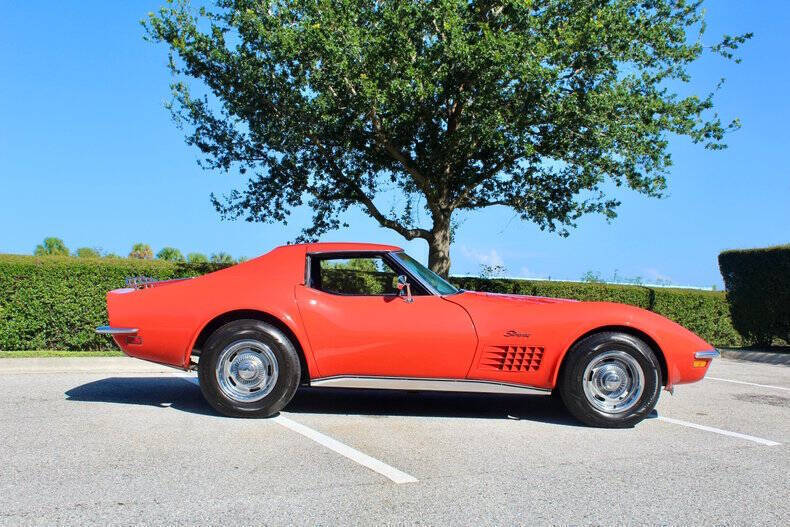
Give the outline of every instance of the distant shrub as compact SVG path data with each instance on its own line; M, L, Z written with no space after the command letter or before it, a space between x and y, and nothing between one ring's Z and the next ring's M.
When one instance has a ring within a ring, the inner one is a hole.
M138 243L133 245L132 249L128 256L135 259L144 259L148 260L153 259L153 252L150 246L146 244L142 243Z
M507 274L507 269L504 265L498 264L495 265L481 264L480 267L479 277L486 279L498 278L503 276Z
M776 247L753 249L724 251L719 256L719 265L725 286L726 294L733 325L747 342L761 346L769 346L775 338L790 343L790 244Z
M69 256L69 251L61 238L51 237L46 237L42 244L37 245L34 251L34 255L39 256Z
M88 247L80 247L74 252L74 256L80 258L98 258L102 255L95 249Z
M220 253L215 253L211 255L210 260L212 263L219 264L230 264L234 263L234 259L230 254L223 252L218 252Z
M584 273L581 277L581 281L588 283L602 283L605 281L601 277L600 272L588 270L588 271Z
M209 261L208 257L201 253L189 253L186 259L188 263L208 263Z
M171 247L164 247L156 254L156 258L161 260L177 262L184 261L183 255L179 249Z

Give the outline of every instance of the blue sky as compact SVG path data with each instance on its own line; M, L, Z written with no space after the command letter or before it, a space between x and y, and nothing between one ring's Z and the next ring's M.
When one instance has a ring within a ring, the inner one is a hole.
M156 250L170 244L186 252L228 252L236 256L254 256L293 239L310 216L296 213L287 226L221 221L208 200L211 192L221 193L246 182L241 176L204 172L195 165L196 151L186 146L163 106L169 95L165 48L144 42L139 20L161 2L1 2L0 36L0 252L29 253L46 236L59 236L72 248L90 246L125 255L133 243L144 240ZM675 284L722 287L716 257L722 249L790 243L790 170L786 161L790 142L787 53L790 14L783 2L708 1L708 42L723 33L755 32L755 37L742 49L740 66L711 56L693 68L695 88L704 95L723 75L728 80L716 100L722 118L740 117L744 128L728 137L729 150L712 153L681 139L672 142L674 165L669 178L669 197L657 201L623 190L619 217L609 225L600 217L585 218L567 239L543 232L501 208L462 216L452 252L452 273L478 274L481 263L504 265L512 276L578 279L587 271L598 271L602 276L641 277L646 281L668 280ZM324 240L373 241L399 244L423 261L427 260L427 246L421 241L408 242L356 211L348 216L351 228L324 236Z

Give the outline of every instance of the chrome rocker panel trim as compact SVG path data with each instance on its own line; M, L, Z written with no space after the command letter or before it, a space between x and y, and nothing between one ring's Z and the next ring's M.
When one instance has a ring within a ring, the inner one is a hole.
M695 359L710 359L719 358L721 354L717 349L708 350L704 351L696 352L694 356Z
M456 379L359 376L335 376L310 380L310 386L315 387L350 388L404 390L485 393L548 395L551 390L495 381Z
M119 335L123 335L138 334L138 328L126 328L106 326L100 326L95 329L96 334Z

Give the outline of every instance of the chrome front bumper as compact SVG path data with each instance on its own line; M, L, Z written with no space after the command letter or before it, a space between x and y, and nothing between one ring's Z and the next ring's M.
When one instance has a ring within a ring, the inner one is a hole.
M697 359L706 359L711 360L709 359L719 358L721 354L717 349L710 349L712 350L700 351L695 353L694 358Z
M138 334L138 328L125 328L106 326L100 326L95 329L96 334L119 335L125 335Z

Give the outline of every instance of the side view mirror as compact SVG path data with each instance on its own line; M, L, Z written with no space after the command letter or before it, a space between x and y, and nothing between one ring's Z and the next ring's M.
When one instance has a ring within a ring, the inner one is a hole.
M398 275L397 280L396 286L401 295L404 288L406 291L406 295L404 299L407 303L413 303L413 298L411 293L410 284L407 280L407 277L404 275Z

